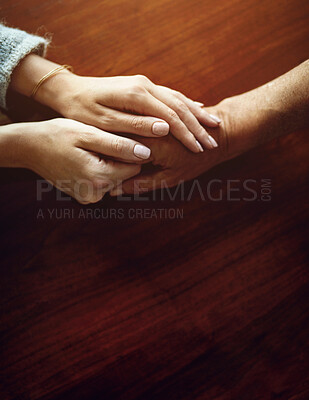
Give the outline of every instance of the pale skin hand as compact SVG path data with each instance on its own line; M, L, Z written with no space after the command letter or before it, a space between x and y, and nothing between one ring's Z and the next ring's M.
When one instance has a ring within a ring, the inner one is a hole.
M135 155L136 149L140 150L143 146L146 155L150 155L149 149L134 140L120 137L73 120L60 118L41 122L8 124L0 127L0 167L18 167L31 169L64 192L76 198L82 204L98 202L109 191L124 180L134 176L140 172L140 166L135 163L142 158ZM107 157L117 158L123 162L113 161Z
M123 193L135 193L144 192L167 186L175 186L182 180L189 180L203 173L215 165L232 158L258 145L285 134L291 133L309 126L309 60L280 77L252 91L224 100L214 107L207 110L219 116L223 121L220 128L212 131L219 145L217 150L196 155L189 152L171 137L162 138L159 142L149 139L143 139L142 142L152 149L152 163L158 167L156 172L130 179L112 191L110 195L119 195Z
M129 133L151 137L165 136L171 130L174 136L193 152L198 153L206 149L214 149L218 145L201 124L214 128L219 126L220 120L215 116L210 115L200 104L189 99L182 94L166 87L156 85L143 75L99 78L78 76L65 70L60 72L46 80L39 89L35 96L36 100L54 109L65 117L77 120L111 132L120 133ZM59 65L33 54L30 54L22 60L18 67L14 71L9 88L29 97L37 82L47 73Z

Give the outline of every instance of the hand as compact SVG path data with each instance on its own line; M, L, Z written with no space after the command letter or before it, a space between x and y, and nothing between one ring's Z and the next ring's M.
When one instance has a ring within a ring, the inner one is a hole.
M219 119L203 110L200 104L189 99L180 93L165 87L156 85L144 76L124 76L101 78L83 77L67 72L62 72L48 79L37 92L36 99L53 108L64 116L73 119L89 124L108 131L117 133L122 132L151 137L155 137L167 135L170 129L174 136L192 151L198 153L203 151L203 146L208 149L213 149L218 145L215 141L206 131L200 123L212 127L216 127L221 123Z
M205 151L204 153L194 154L188 150L174 138L170 136L160 139L159 141L147 138L140 140L152 150L151 161L154 167L151 172L146 173L142 173L136 177L128 180L119 185L109 193L113 196L120 195L125 193L130 194L134 194L141 193L161 188L172 187L185 180L189 180L203 173L215 165L229 158L227 144L225 126L225 122L221 124L219 129L214 130L215 137L219 144L218 148L212 151ZM214 111L223 118L223 112L218 108L214 108L210 111Z
M309 59L289 72L262 86L245 93L226 99L208 111L220 117L223 121L220 127L216 132L216 138L220 145L217 150L199 155L193 155L189 153L168 138L160 140L160 143L145 141L151 148L153 163L161 168L157 172L126 181L123 186L112 191L112 195L152 190L160 187L163 181L169 186L176 185L180 179L191 179L215 165L221 162L234 157L252 148L282 135L291 133L308 127L309 81Z
M16 148L18 144L18 165L13 165L31 169L61 190L76 198L81 204L98 202L105 194L122 181L134 176L140 172L140 166L132 163L142 159L134 154L150 156L150 150L146 147L131 139L119 137L79 122L66 119L54 119L49 121L30 123L10 124L6 127L19 135L13 147L16 156ZM117 162L104 157L114 157L123 161ZM15 135L6 135L11 138ZM132 164L125 163L126 160Z
M163 138L158 141L144 138L140 140L152 150L151 160L154 167L154 171L146 173L142 173L138 176L128 180L111 191L112 196L120 195L125 193L130 194L135 194L149 191L161 188L171 187L176 185L185 180L189 180L205 172L214 166L222 162L234 157L243 152L258 144L261 137L261 132L259 128L261 122L261 118L256 118L256 104L252 102L244 95L227 99L215 106L207 109L208 112L214 113L219 116L223 121L218 129L211 130L220 146L213 151L206 151L200 154L194 154L190 152L185 148L171 136Z

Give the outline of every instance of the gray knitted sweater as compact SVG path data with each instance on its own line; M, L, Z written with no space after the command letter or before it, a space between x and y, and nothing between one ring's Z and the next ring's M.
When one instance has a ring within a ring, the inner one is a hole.
M30 53L33 52L41 56L45 55L47 46L49 41L41 37L29 34L21 30L10 28L0 24L0 107L6 109L6 95L13 70L24 57Z

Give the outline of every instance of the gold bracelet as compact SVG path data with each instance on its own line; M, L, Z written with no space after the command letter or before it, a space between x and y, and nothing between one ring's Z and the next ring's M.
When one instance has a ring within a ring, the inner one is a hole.
M72 71L73 71L73 68L69 65L63 65L55 68L48 73L43 76L36 85L33 90L30 96L30 98L34 98L35 95L40 87L47 79L61 71L65 69Z

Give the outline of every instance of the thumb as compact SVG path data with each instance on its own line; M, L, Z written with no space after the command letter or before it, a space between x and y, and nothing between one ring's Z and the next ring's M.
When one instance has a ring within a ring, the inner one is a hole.
M133 194L144 193L155 190L161 188L165 188L176 185L172 181L167 175L165 170L159 171L148 174L140 175L135 178L131 178L125 181L120 185L114 188L110 193L111 196L118 196L124 194Z

